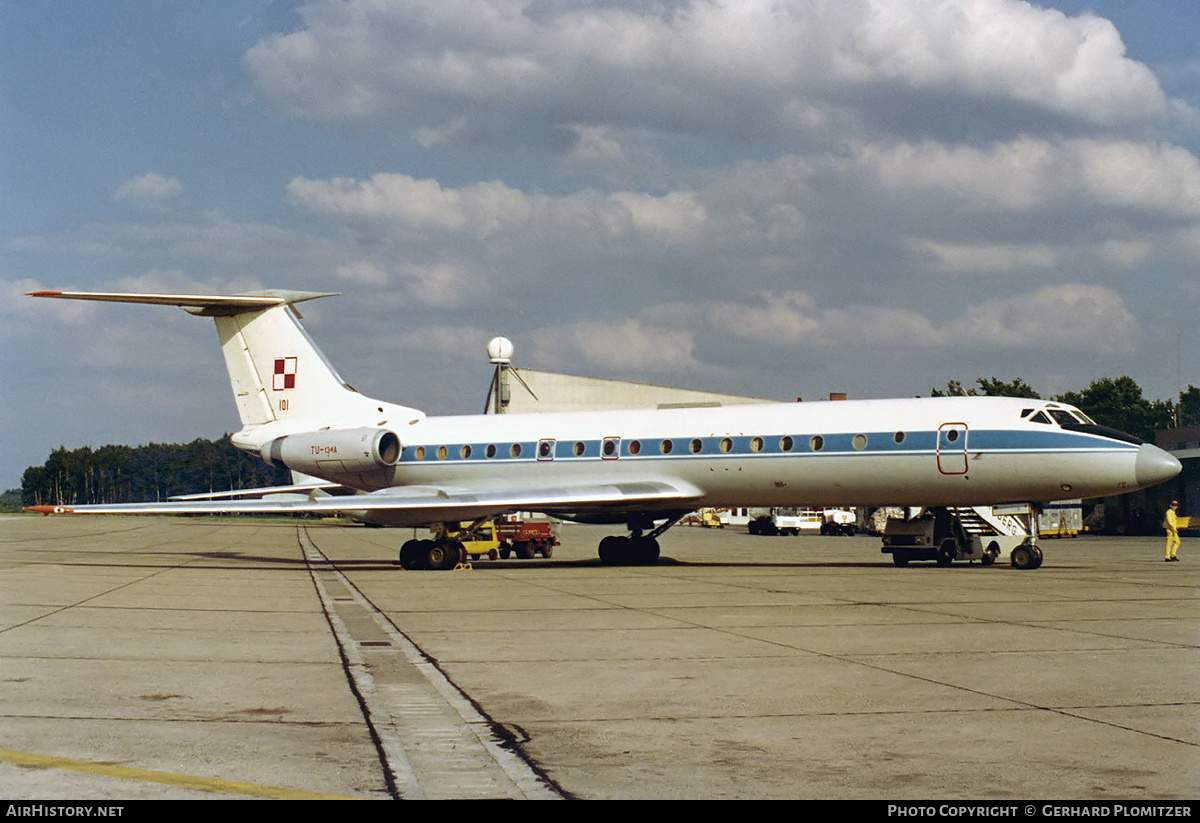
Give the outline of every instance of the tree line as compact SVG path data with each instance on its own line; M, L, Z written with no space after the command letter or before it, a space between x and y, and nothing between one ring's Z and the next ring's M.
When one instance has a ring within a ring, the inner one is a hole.
M106 445L98 448L85 447L69 450L64 447L54 450L44 464L27 468L23 475L20 497L22 505L69 505L161 501L177 495L225 491L288 484L291 477L286 469L271 466L236 449L227 434L218 440L197 439L187 444L150 444L142 446Z

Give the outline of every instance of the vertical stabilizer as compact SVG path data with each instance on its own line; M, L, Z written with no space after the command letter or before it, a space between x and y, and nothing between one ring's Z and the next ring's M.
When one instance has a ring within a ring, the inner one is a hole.
M372 419L378 416L378 404L349 387L331 366L300 324L298 315L289 303L266 309L219 315L214 317L235 400L243 426L261 425L290 418L312 419L317 425L336 426L360 424L363 413Z
M381 419L404 414L409 419L424 416L417 410L381 402L361 395L342 380L304 330L293 304L331 294L288 291L268 291L237 295L180 295L42 291L29 293L35 297L178 306L195 315L214 318L238 411L244 429L285 421L289 428L337 428L380 424Z

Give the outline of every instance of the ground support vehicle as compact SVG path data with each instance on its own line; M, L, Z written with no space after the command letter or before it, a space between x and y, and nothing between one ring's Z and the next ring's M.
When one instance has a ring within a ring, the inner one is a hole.
M705 508L699 510L691 515L691 522L699 525L705 528L724 528L725 523L722 520L718 511L712 508Z
M852 536L857 533L857 515L852 509L825 509L822 514L823 519L820 528L820 534L825 535L839 535Z
M1045 505L1038 517L1039 537L1076 537L1083 530L1082 501L1077 499L1051 502Z
M1003 520L1004 515L989 514L991 523L973 508L954 509L935 507L913 519L889 518L885 527L881 551L891 554L895 565L902 567L913 561L932 560L941 566L948 566L958 560L977 561L984 565L991 565L1005 550L1009 551L1011 564L1018 569L1034 569L1041 565L1042 554L1034 538L1017 518L1011 516L1013 524ZM1011 533L1021 530L1025 533Z
M560 545L554 524L548 521L525 521L518 519L504 519L495 524L499 541L498 550L501 558L506 559L512 554L521 559L532 559L538 554L545 558L551 558L555 546Z
M491 520L476 524L465 522L458 524L458 528L449 528L450 524L445 524L431 529L437 539L447 539L457 542L462 548L463 559L478 560L484 557L493 560L498 559L501 544L496 525Z
M765 510L752 509L748 529L750 534L771 536L780 535L797 535L804 531L814 532L820 529L824 518L820 511L788 507Z

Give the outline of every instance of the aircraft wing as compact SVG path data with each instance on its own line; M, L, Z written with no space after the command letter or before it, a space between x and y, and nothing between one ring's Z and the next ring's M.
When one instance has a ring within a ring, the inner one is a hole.
M89 514L207 514L225 513L328 514L345 513L395 525L424 525L432 522L466 520L495 516L512 511L584 512L597 514L643 511L689 510L698 506L703 494L699 488L678 480L667 480L566 484L545 487L461 488L422 486L397 487L366 494L302 499L207 500L68 506L33 506L26 509L46 514L70 513Z

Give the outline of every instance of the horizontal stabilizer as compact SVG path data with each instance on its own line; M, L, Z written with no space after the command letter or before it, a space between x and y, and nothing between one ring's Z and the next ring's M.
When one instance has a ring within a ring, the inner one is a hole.
M175 294L80 292L53 290L28 292L27 296L74 300L178 306L194 314L202 316L224 316L265 309L328 296L336 296L336 293L325 293L281 290L268 290L235 295L189 295Z

